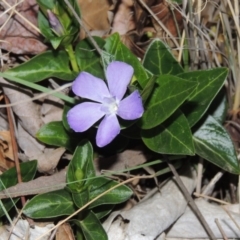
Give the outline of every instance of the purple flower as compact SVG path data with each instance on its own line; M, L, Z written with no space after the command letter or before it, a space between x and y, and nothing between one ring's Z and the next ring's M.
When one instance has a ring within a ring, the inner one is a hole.
M67 120L71 128L76 132L83 132L90 128L94 124L103 117L97 131L96 142L99 147L103 147L110 143L120 132L120 125L117 118L117 115L123 119L128 120L134 120L141 117L144 111L141 98L139 92L136 90L124 99L123 98L127 90L127 87L130 82L133 75L133 67L123 62L115 61L108 65L106 71L106 75L108 87L103 80L96 77L86 72L81 72L73 83L72 88L73 92L80 97L89 99L95 102L84 102L77 105L70 110L67 115Z

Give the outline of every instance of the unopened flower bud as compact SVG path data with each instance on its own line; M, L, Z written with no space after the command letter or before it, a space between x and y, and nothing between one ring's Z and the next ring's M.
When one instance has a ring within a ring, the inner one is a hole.
M55 33L59 36L62 36L64 34L64 30L62 25L56 16L52 11L48 9L47 11L48 17L49 22L51 27Z

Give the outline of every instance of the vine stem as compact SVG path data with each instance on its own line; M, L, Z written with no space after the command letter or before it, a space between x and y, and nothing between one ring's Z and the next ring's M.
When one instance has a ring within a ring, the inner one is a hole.
M79 70L76 60L75 54L73 48L71 44L70 44L66 47L65 48L65 49L67 52L69 56L70 61L72 66L73 71L78 73L79 71Z

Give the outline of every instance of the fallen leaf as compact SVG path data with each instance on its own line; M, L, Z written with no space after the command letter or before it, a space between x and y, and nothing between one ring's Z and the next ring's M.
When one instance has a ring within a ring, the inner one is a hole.
M89 31L101 31L105 33L107 33L108 32L110 28L110 24L108 16L108 12L111 6L111 4L109 0L100 0L96 1L90 0L78 0L78 1L81 11L82 18L85 25ZM83 38L85 37L85 33L83 33L81 37Z
M155 193L153 196L146 199L140 202L133 207L129 210L116 212L117 214L113 212L103 224L103 226L107 233L109 239L119 240L123 240L127 239L129 240L142 239L156 239L159 234L169 227L174 222L178 219L180 215L184 213L187 205L187 201L179 188L174 178L173 178L165 184L161 189L160 192ZM196 185L196 172L186 163L184 172L179 174L189 193L192 193Z
M57 230L56 235L56 240L75 240L75 238L71 227L69 223L64 223L60 225Z
M216 239L222 239L223 237L215 221L217 219L226 236L226 239L240 239L240 234L239 229L228 215L221 206L214 204L210 203L203 199L197 199L196 203L198 207L205 219L209 227L213 233ZM174 239L178 238L189 239L209 239L208 235L196 216L188 206L185 212L180 218L173 226L170 230L167 235L167 239ZM232 213L234 220L239 223L240 221L239 211L238 214ZM238 208L239 210L239 203Z
M21 1L21 3L16 5L16 0L1 0L1 6L5 9L0 11L0 40L0 48L4 49L11 52L18 54L37 54L46 50L47 46L43 43L42 38L40 34L34 26L37 26L37 18L38 6L35 0L27 0Z
M38 104L34 103L31 99L33 95L31 91L24 88L11 83L0 77L0 82L3 88L4 92L10 101L12 103L19 103L16 105L12 107L14 113L16 114L25 130L33 136L35 136L37 132L43 124L40 114ZM24 103L20 103L19 104L20 101L25 101Z

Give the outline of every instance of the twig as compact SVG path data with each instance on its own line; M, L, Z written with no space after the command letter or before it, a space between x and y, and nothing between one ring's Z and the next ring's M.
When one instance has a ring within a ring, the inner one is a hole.
M18 182L21 183L22 181L22 179L20 167L18 156L18 147L16 141L14 132L14 128L12 116L11 112L9 107L7 107L7 111L9 126L11 138L13 153L15 163L17 174ZM26 202L25 198L26 197L22 196L21 197L22 206L24 206ZM10 103L9 100L5 94L5 101L8 105Z
M209 236L212 240L216 240L216 237L215 237L213 232L212 231L209 227L208 224L204 218L202 214L199 210L196 204L189 193L187 189L183 183L177 172L174 167L169 161L167 157L165 156L166 161L168 165L176 179L176 181L179 187L183 193L185 197L192 209L195 213L199 219L206 231Z
M225 233L224 232L224 231L218 220L219 219L215 219L215 222L218 228L221 233L224 240L228 240L228 239Z
M74 16L84 30L86 32L92 43L96 49L100 56L102 56L102 51L95 40L94 39L91 35L87 28L86 28L84 24L80 18L77 14L76 12L68 0L64 0L64 1L69 8L72 12Z
M177 48L179 48L179 44L176 40L175 38L171 33L166 27L158 18L154 12L148 7L144 1L140 0L138 0L142 6L146 9L157 22L166 33L170 36L172 41L173 41Z

